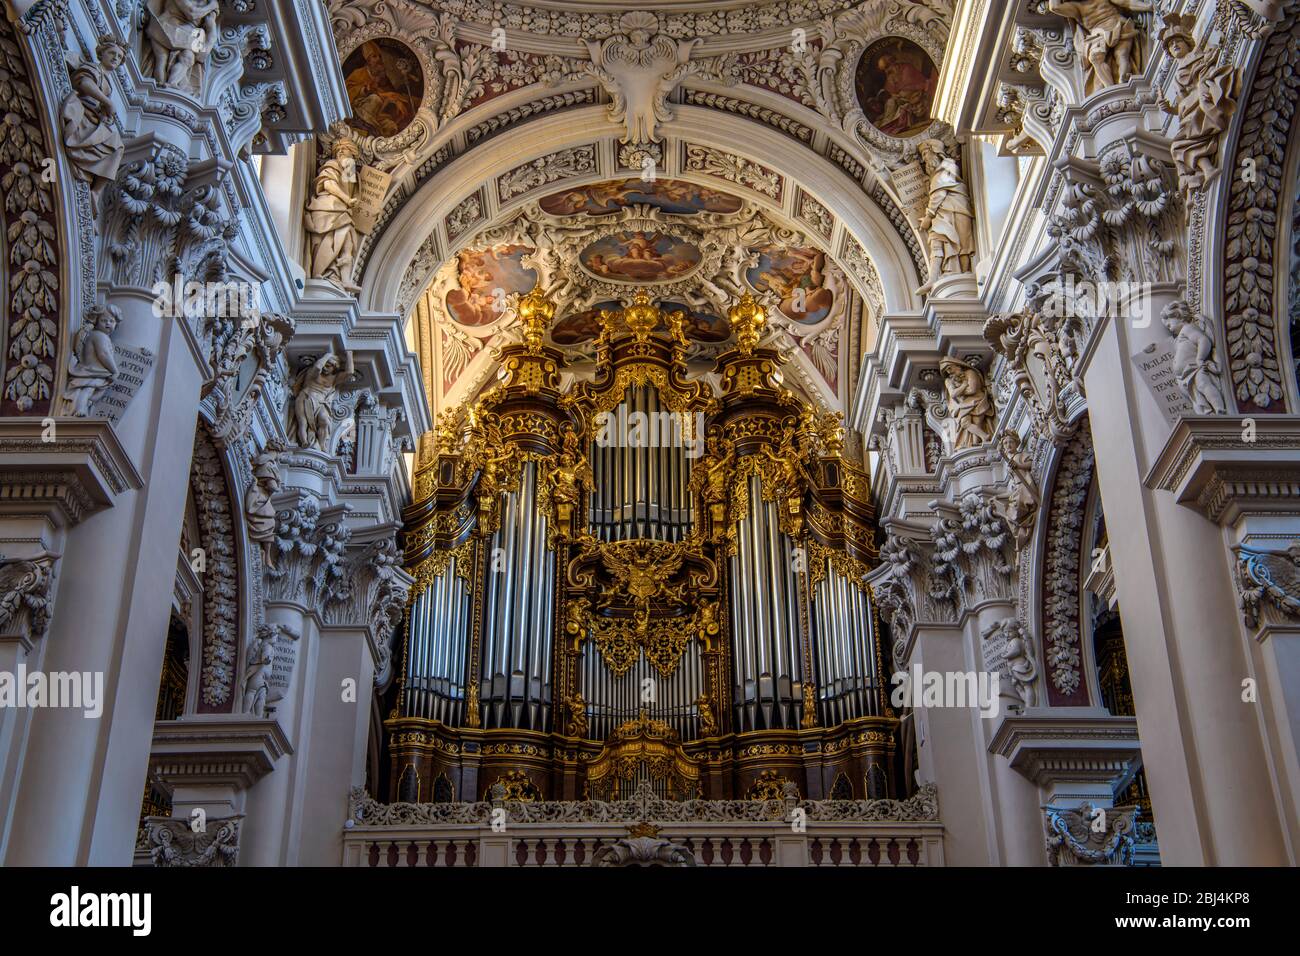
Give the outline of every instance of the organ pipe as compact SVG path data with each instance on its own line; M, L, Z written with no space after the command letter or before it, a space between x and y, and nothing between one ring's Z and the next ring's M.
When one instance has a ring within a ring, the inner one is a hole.
M436 454L416 470L424 495L406 515L407 567L418 582L409 608L400 714L388 722L427 742L392 764L421 763L421 780L446 772L456 793L477 800L496 778L502 758L479 749L498 739L510 745L495 753L547 753L534 734L563 740L568 755L556 778L571 774L634 726L662 726L682 745L731 733L781 735L821 726L830 735L849 720L885 719L870 598L860 575L871 550L870 503L855 497L852 515L841 502L867 487L865 473L842 457L834 435L807 402L769 378L780 357L750 341L756 306L731 320L739 343L718 357L722 389L686 372L685 341L663 337L634 310L654 308L639 300L609 320L598 346L597 376L560 389L564 355L528 324L547 310L521 303L525 341L504 346L502 381L462 412L457 427L440 425ZM626 796L641 778L666 795L666 782L641 766L615 789ZM467 752L483 753L475 777L458 777L453 765ZM428 743L429 726L450 734L438 748ZM518 771L538 774L536 755ZM858 476L853 490L840 483L844 474ZM543 790L549 776L531 778Z

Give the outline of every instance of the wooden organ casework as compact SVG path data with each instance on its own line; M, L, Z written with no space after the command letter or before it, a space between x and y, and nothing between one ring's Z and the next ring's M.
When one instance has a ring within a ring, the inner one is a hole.
M566 373L565 354L546 342L555 307L536 291L519 301L523 341L503 348L498 381L459 411L445 414L416 469L415 502L405 514L405 562L416 581L408 608L398 697L386 726L389 799L422 802L491 799L621 799L646 783L667 799L777 797L792 787L808 799L899 797L908 789L892 772L898 724L890 705L877 620L863 576L877 556L867 474L844 456L841 423L783 385L779 352L763 345L765 313L748 295L729 311L736 344L719 356L712 375L688 371L684 314L663 312L639 291L626 309L602 312L594 379Z

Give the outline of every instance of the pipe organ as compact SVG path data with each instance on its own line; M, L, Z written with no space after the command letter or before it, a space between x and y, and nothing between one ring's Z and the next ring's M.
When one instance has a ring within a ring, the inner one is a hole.
M442 415L436 433L422 440L413 503L405 515L405 562L415 580L406 620L401 682L386 729L390 793L409 799L485 800L494 795L619 799L644 781L666 797L768 797L790 787L813 799L906 790L892 772L897 720L889 705L878 626L864 575L877 555L866 473L844 454L841 422L782 384L780 352L762 344L767 316L751 297L743 297L728 313L736 344L718 356L713 374L690 374L684 314L663 311L639 290L625 309L601 312L594 379L567 375L565 353L546 342L554 307L537 290L519 301L522 342L504 347L498 381L461 409Z

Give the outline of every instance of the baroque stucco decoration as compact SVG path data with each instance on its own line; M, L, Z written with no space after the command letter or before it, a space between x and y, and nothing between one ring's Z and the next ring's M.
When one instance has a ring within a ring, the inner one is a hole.
M7 351L0 361L0 415L46 415L52 410L62 334L61 316L64 294L61 284L64 243L59 234L57 180L44 176L45 160L56 152L47 137L39 100L23 42L9 17L0 18L0 101L5 104L6 118L0 125L0 188L8 198L0 212L0 240L10 279L6 291Z
M1286 340L1275 316L1287 314L1277 299L1283 288L1275 278L1289 274L1278 260L1279 198L1289 193L1284 182L1288 144L1294 128L1295 107L1300 94L1300 3L1292 0L1286 4L1284 20L1290 26L1274 30L1267 39L1252 80L1239 108L1244 118L1228 167L1239 171L1249 162L1255 176L1231 176L1223 234L1223 307L1228 370L1237 413L1288 411L1279 344Z
M203 565L203 635L200 665L200 709L209 712L229 712L232 708L241 616L240 599L241 592L232 501L222 459L205 425L201 424L196 432L190 484L192 497L197 514Z
M1084 422L1065 447L1058 463L1048 507L1043 577L1042 610L1043 637L1049 706L1087 706L1088 690L1083 678L1083 657L1081 643L1081 585L1083 538L1086 521L1086 507L1094 474L1094 456L1090 431Z
M659 21L655 13L631 12L620 17L618 24L621 33L601 41L585 40L592 61L587 70L600 81L613 101L609 109L609 117L612 122L625 125L621 143L643 145L655 142L657 123L671 121L674 115L667 103L667 97L687 74L699 68L690 62L693 49L700 43L700 39L676 40L658 31Z

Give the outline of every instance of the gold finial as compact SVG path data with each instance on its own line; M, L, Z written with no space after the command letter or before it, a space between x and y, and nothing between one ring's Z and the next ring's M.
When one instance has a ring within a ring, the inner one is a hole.
M546 330L556 310L555 304L545 296L538 285L519 301L519 312L523 325L523 341L530 354L540 353Z
M766 323L766 312L750 293L745 293L736 305L729 310L728 315L732 327L736 335L739 349L743 354L751 354L761 338L762 330Z
M660 321L660 310L653 304L647 289L637 289L634 293L631 304L623 312L623 318L628 328L633 334L638 342L645 343Z

